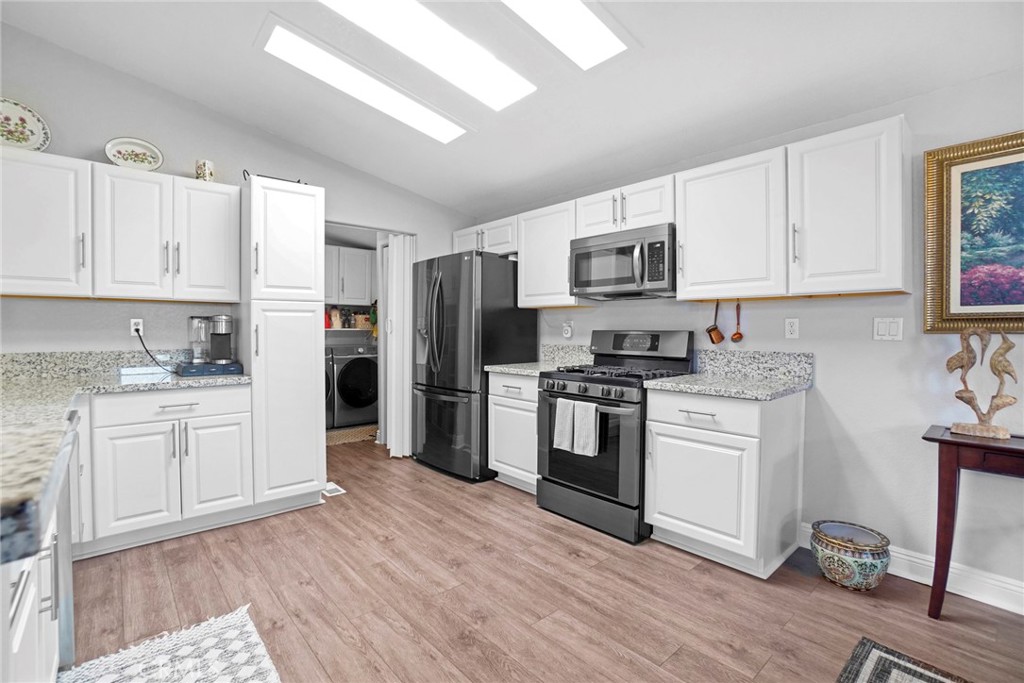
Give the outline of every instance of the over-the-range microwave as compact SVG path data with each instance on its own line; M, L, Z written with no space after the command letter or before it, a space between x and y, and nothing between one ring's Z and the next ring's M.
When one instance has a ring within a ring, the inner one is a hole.
M675 273L675 224L667 223L660 225L611 233L572 240L570 249L569 270L571 295L600 300L664 297L674 297L676 285Z

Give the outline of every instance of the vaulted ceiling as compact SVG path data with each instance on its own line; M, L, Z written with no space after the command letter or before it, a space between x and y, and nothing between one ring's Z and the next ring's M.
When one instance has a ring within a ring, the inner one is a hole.
M1024 46L1022 3L820 2L777 3L617 2L589 3L596 13L629 46L625 52L584 73L499 2L428 2L430 9L538 86L537 91L497 113L316 2L4 2L3 21L85 56L199 102L219 112L475 217L496 217L541 204L551 196L600 190L614 178L643 178L646 171L747 141L760 139L1021 65ZM262 51L262 30L276 18L298 28L387 79L469 130L446 146L325 85Z

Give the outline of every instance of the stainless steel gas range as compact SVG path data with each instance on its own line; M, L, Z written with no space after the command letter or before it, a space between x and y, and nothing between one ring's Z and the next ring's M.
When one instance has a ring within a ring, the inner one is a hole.
M570 366L540 373L538 417L538 469L537 502L539 506L633 543L650 536L650 526L643 522L645 403L644 381L690 373L693 350L693 331L617 331L601 330L592 332L591 349L596 364L589 366ZM588 444L576 449L565 444L565 421L575 403L594 404L583 428L594 432L585 435L583 441L596 440L596 448ZM556 430L562 430L562 438L556 441Z

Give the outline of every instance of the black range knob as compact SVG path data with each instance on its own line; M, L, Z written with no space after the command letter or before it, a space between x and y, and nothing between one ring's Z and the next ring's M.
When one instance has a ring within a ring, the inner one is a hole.
M614 398L620 399L624 397L624 390L621 388L617 388L615 389L614 390Z
M559 391L564 391L567 387L567 386L566 382L562 381L558 381L555 385L555 389Z
M544 387L544 388L548 390L553 389L555 384L553 380L545 380Z
M578 393L583 394L587 393L588 389L587 385L583 383L579 383L581 384L578 384L577 389Z
M611 388L609 387L602 387L600 391L601 396L603 397L607 397L611 395Z

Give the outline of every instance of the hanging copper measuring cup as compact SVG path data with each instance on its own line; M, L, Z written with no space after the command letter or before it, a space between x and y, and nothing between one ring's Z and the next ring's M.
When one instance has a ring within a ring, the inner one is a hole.
M739 301L737 301L736 306L736 331L732 334L730 338L732 342L736 343L742 340L744 336L740 330L740 317L741 305Z
M719 308L719 301L716 299L714 321L712 325L706 328L706 332L713 344L721 343L725 339L724 335L718 327L717 324L717 319Z

